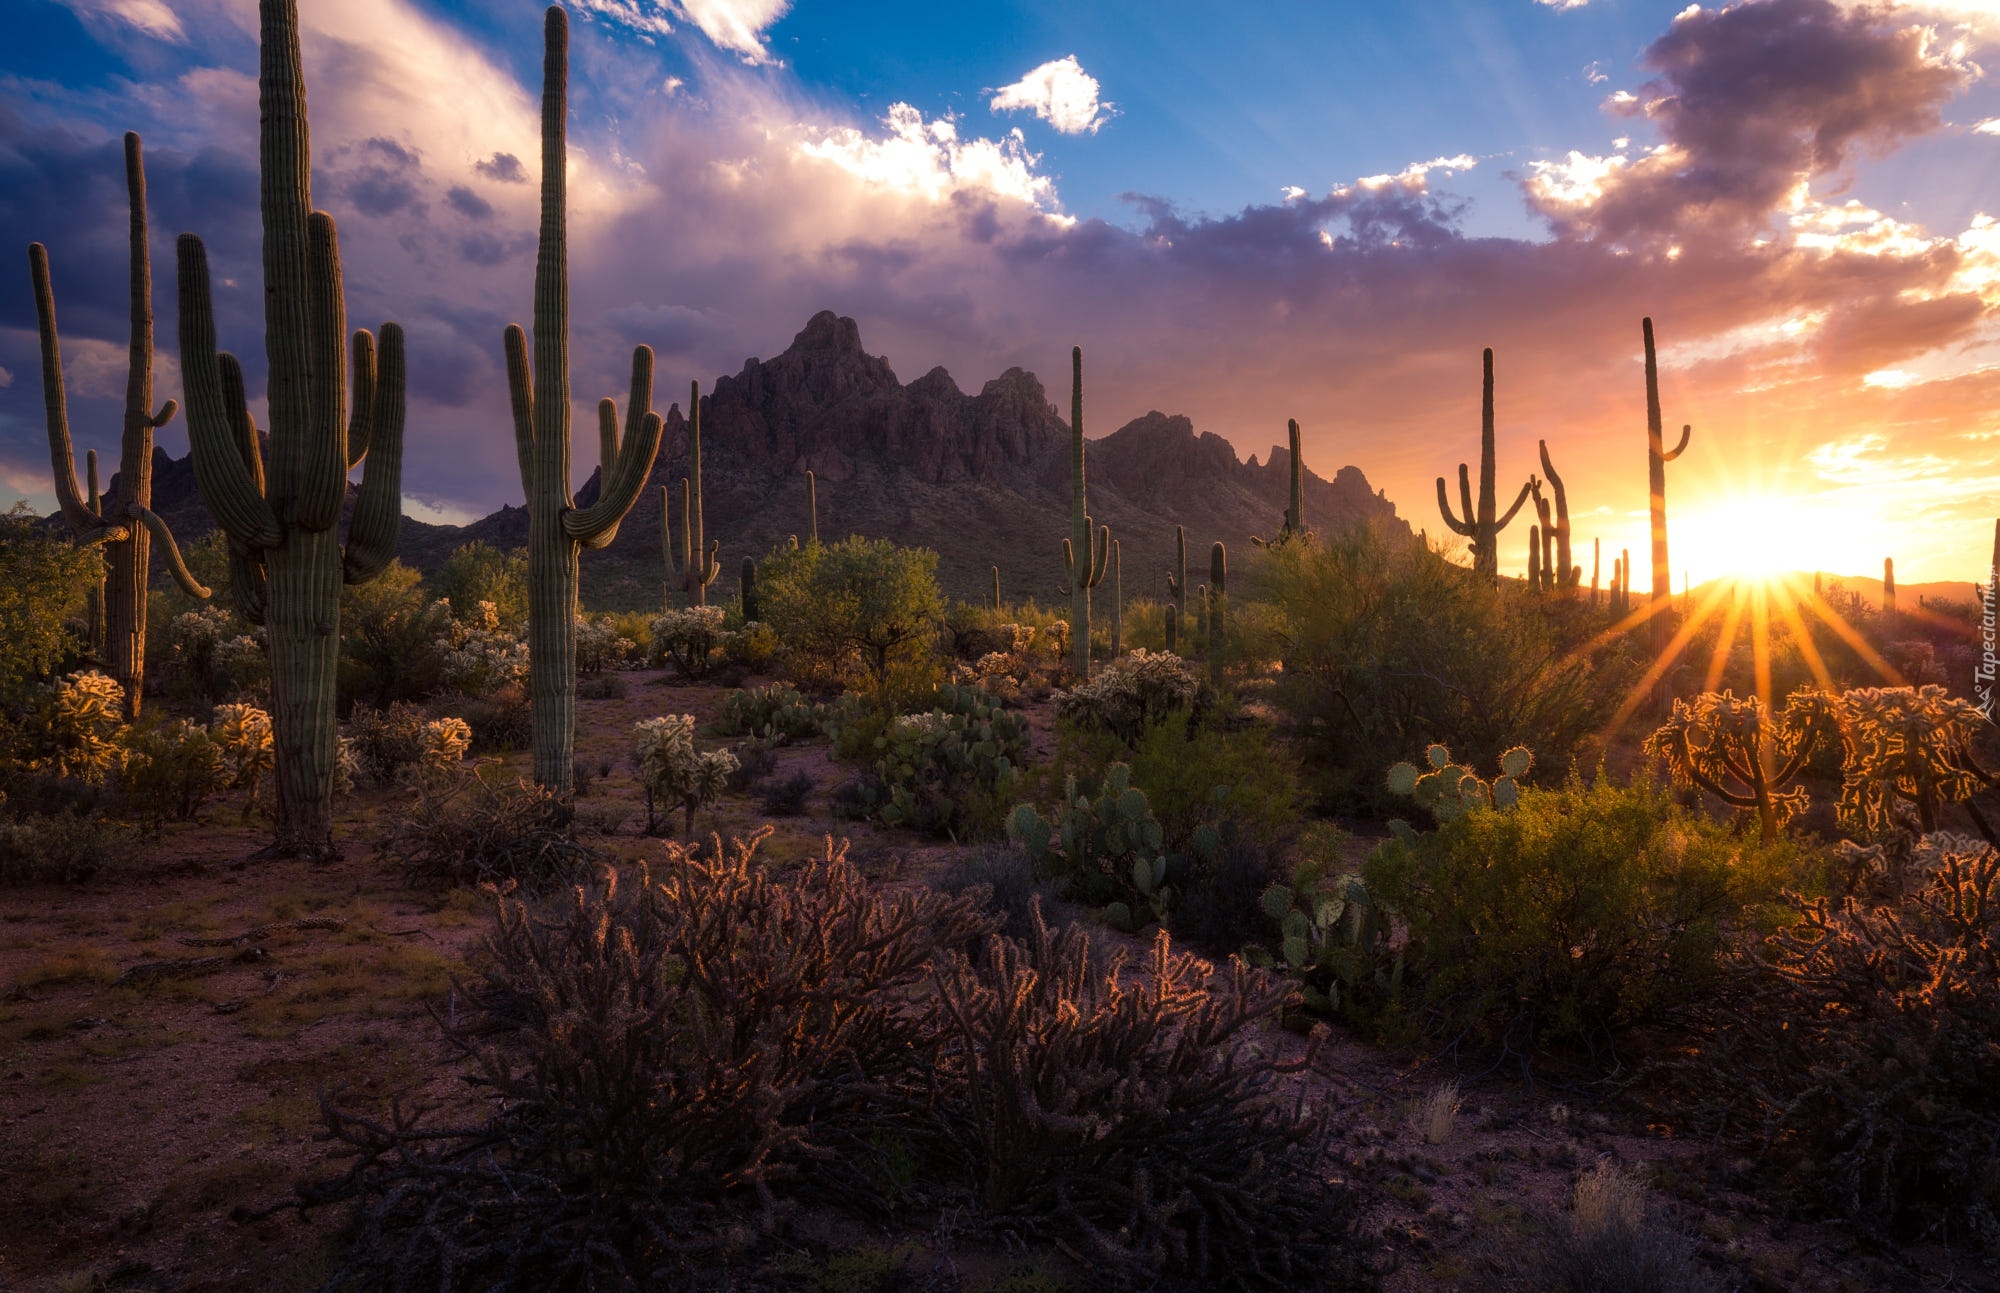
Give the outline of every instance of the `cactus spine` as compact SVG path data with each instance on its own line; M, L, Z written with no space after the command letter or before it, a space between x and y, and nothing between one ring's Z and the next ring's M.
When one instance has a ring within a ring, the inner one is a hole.
M654 465L662 432L661 418L651 410L653 354L645 345L635 349L625 436L593 506L578 510L570 491L570 397L566 215L566 140L567 19L562 8L550 6L545 19L540 232L534 292L532 370L528 337L518 324L509 324L504 335L517 446L529 519L529 622L532 767L535 780L566 799L572 792L575 703L575 628L579 553L582 546L601 547L612 540ZM616 406L608 399L599 404L600 434L615 434Z
M1093 524L1086 505L1081 347L1073 347L1072 447L1072 505L1071 534L1063 546L1067 586L1071 602L1072 666L1079 680L1088 680L1090 663L1090 591L1102 581L1109 554L1110 540L1107 526L1098 526L1093 537Z
M183 234L178 241L180 355L194 469L203 500L230 541L240 606L261 612L269 643L277 790L277 853L322 857L332 851L331 800L336 761L335 691L341 585L369 582L391 561L398 538L405 381L402 332L393 322L382 325L379 357L372 335L353 334L353 420L348 422L346 328L337 233L331 216L311 209L309 137L296 0L262 0L260 7L260 202L263 225L271 464L266 476L243 396L241 366L218 350L206 250L198 235ZM366 469L344 547L337 530L350 471L365 458Z
M1656 659L1665 656L1671 644L1672 630L1670 613L1671 575L1668 552L1665 492L1665 464L1677 459L1687 449L1692 426L1684 425L1678 444L1670 451L1665 448L1653 324L1650 317L1642 319L1647 408L1650 518L1652 555L1652 584L1650 610L1652 651ZM1670 701L1663 670L1656 691L1656 700L1664 712Z
M682 480L681 558L675 559L671 536L671 506L667 487L662 486L662 538L670 589L678 587L690 608L706 605L706 591L719 575L719 540L709 541L705 549L701 470L700 401L698 382L693 382L690 391L690 442L689 475Z
M210 592L189 575L167 525L151 511L153 432L170 421L179 407L171 399L152 411L154 324L144 169L140 136L127 132L124 143L129 209L129 364L116 495L106 500L100 496L95 451L87 453L89 496L86 503L77 488L51 275L46 248L37 242L28 249L39 330L44 398L53 477L59 508L78 543L104 545L90 611L92 641L123 690L126 718L137 719L142 708L150 544L157 537L172 578L190 595L206 599Z
M740 585L741 609L746 622L759 621L761 608L756 585L756 563L753 557L745 556L741 562Z
M1224 673L1225 640L1227 621L1227 598L1226 589L1227 567L1226 549L1222 541L1215 541L1211 549L1210 580L1207 591L1209 607L1207 618L1209 668L1212 682L1218 685L1222 682Z
M1437 498L1444 521L1454 532L1471 540L1474 574L1490 583L1498 578L1498 535L1512 520L1529 496L1530 486L1524 483L1511 506L1496 519L1495 486L1496 482L1493 351L1488 347L1483 353L1482 429L1479 504L1475 513L1467 463L1459 466L1460 495L1464 521L1453 514L1444 477L1437 477Z

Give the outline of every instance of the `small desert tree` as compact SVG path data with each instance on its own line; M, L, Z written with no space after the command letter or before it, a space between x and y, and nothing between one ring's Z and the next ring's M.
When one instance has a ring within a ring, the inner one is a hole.
M527 559L525 549L504 552L480 540L457 547L427 581L433 594L448 601L454 618L463 623L483 619L480 603L490 603L500 626L513 630L525 623L527 615Z
M836 544L780 550L765 563L759 574L763 615L785 645L815 668L838 675L848 657L858 655L877 693L886 692L893 672L928 655L943 603L936 579L937 553L925 549L901 547L889 541L852 536Z

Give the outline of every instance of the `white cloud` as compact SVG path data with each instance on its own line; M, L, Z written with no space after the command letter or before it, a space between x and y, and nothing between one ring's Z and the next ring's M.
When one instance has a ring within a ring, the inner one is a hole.
M1581 8L1588 4L1590 0L1535 0L1539 4L1562 11Z
M1094 133L1117 112L1112 104L1100 101L1100 83L1082 69L1075 54L1037 66L1016 82L997 90L988 104L993 113L1026 109L1065 134Z
M179 17L165 0L60 0L87 22L97 25L107 19L126 24L149 36L178 43L185 41L186 35Z
M671 34L675 20L687 22L708 37L718 47L738 55L748 64L772 63L764 34L790 9L790 0L573 0L577 7L628 28L648 38Z
M1583 74L1587 83L1595 85L1608 81L1608 76L1603 70L1602 61L1593 61L1583 69Z
M1477 159L1469 155L1460 154L1450 157L1440 157L1421 162L1413 162L1396 174L1380 174L1361 178L1355 182L1364 189L1377 189L1394 185L1409 189L1421 190L1427 187L1427 176L1430 171L1439 170L1448 175L1476 167Z
M1972 128L1975 133L1994 135L2000 135L2000 117L1985 119L1975 124Z
M889 134L875 139L852 127L822 129L817 138L798 143L800 154L828 161L876 186L940 201L961 190L983 190L1037 207L1053 207L1056 199L1052 180L1034 172L1040 155L1029 152L1018 129L1002 140L980 139L960 140L955 121L943 117L926 122L918 108L897 102L883 119Z

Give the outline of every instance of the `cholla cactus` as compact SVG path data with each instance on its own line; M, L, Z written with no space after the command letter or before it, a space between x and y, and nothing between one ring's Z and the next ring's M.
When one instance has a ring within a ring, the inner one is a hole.
M469 750L472 735L469 725L461 717L448 717L426 722L421 735L418 765L423 768L446 770L457 766Z
M1447 747L1433 743L1426 751L1427 771L1409 762L1400 762L1390 767L1386 783L1391 792L1416 799L1441 824L1476 809L1511 809L1519 800L1519 782L1533 766L1533 755L1526 747L1516 746L1503 753L1499 761L1500 775L1488 784L1467 767L1454 763Z
M1808 797L1802 786L1783 789L1797 779L1822 737L1835 730L1832 698L1808 688L1790 696L1784 710L1774 715L1758 697L1738 699L1731 692L1709 693L1674 702L1669 720L1646 739L1644 750L1663 759L1677 784L1697 787L1728 804L1757 812L1762 840L1773 841L1787 822L1807 807Z
M703 677L709 672L712 655L724 644L724 612L722 607L699 605L679 610L670 610L652 619L649 624L656 656L672 666L681 677L691 679Z
M1172 710L1192 708L1199 696L1202 683L1190 666L1177 655L1135 649L1131 654L1106 663L1093 678L1056 697L1060 716L1097 721L1129 741L1135 741L1148 723L1156 721Z
M608 665L614 666L623 662L635 646L632 641L619 635L615 620L609 615L604 615L593 621L581 614L576 621L576 646L579 673L598 674Z
M114 680L93 670L69 676L53 685L31 736L42 752L29 762L32 769L98 784L122 765L122 752L117 739L123 727L124 690Z
M1938 811L1944 803L1967 800L1977 791L2000 782L2000 775L1984 768L1973 753L1974 741L1988 720L1970 701L1950 696L1942 686L1928 685L1916 688L1864 688L1846 691L1837 701L1837 715L1844 748L1844 781L1837 812L1843 829L1870 839L1909 829L1911 816L1916 833L1928 836L1936 829Z
M360 755L354 743L350 738L343 736L338 740L334 786L335 794L343 797L351 795L364 772Z
M257 801L263 779L274 767L274 746L271 719L265 710L246 704L227 704L216 707L208 732L221 750L228 789L248 789L249 793L245 808L246 815ZM344 759L353 758L344 739L341 744Z
M679 804L686 813L686 830L691 834L696 810L720 796L739 765L735 755L728 751L699 752L695 745L693 716L675 715L642 720L633 726L634 756L647 799L648 832L657 829L656 805Z
M444 657L442 679L447 687L466 696L481 696L504 687L525 685L529 675L529 648L526 642L498 628L497 616L491 616L491 603L481 603L490 617L479 622L493 627L477 627L464 631L460 640Z

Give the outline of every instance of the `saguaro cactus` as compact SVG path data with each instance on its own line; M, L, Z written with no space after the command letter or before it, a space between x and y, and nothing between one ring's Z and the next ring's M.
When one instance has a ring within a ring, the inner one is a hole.
M44 400L55 490L60 511L78 543L102 545L103 563L91 609L91 638L122 689L127 720L137 718L142 708L150 541L157 536L171 576L192 596L206 599L210 592L188 573L167 524L151 511L153 430L169 423L179 406L171 399L152 412L154 326L145 182L140 136L127 132L124 141L130 220L130 353L117 492L107 500L100 496L95 451L88 452L89 501L78 495L51 276L46 248L37 242L28 251L39 329Z
M806 479L809 528L809 542L816 545L819 541L817 521L816 478L814 471L808 469L805 473Z
M1621 549L1622 571L1620 577L1620 603L1619 610L1622 615L1629 615L1633 609L1631 587L1633 564L1628 549Z
M1665 465L1684 453L1691 435L1691 426L1684 425L1678 444L1670 451L1665 448L1653 324L1649 316L1642 321L1647 408L1650 520L1652 555L1652 584L1650 610L1652 651L1656 658L1664 657L1671 646L1672 631L1670 611L1671 575L1668 553L1665 490ZM1664 712L1670 700L1663 670L1656 691L1656 700Z
M1593 537L1593 558L1591 587L1591 605L1594 610L1599 606L1599 592L1601 572L1601 538Z
M1529 591L1539 593L1543 587L1542 555L1543 551L1543 537L1540 525L1531 525L1528 542L1528 556L1526 580Z
M1208 613L1207 617L1208 657L1211 680L1219 685L1223 679L1227 620L1227 562L1225 545L1217 540L1211 548L1210 581L1207 587Z
M578 561L582 546L598 548L611 542L653 467L662 433L662 419L651 410L653 354L647 346L635 348L625 434L593 506L578 510L570 490L570 397L566 215L566 123L567 21L563 9L551 5L545 17L540 234L534 292L532 372L528 338L518 323L508 325L504 335L517 447L529 519L529 624L532 769L535 780L565 798L572 794ZM601 445L616 435L616 405L608 398L599 404Z
M1304 534L1301 435L1296 418L1288 421L1289 453L1289 504L1285 512L1283 525L1279 534L1270 544L1275 545L1289 541ZM1252 542L1258 546L1267 546L1264 539L1253 536Z
M1525 482L1510 507L1496 519L1496 485L1493 351L1488 347L1483 354L1482 432L1478 507L1475 513L1467 463L1459 465L1459 484L1464 521L1454 515L1448 497L1445 477L1437 477L1437 497L1443 519L1454 532L1471 540L1474 574L1489 581L1497 579L1498 567L1497 536L1512 520L1529 496L1530 486Z
M992 604L995 611L999 611L1002 606L1002 598L999 567L995 565L991 568L992 576Z
M1541 510L1544 542L1548 542L1553 530L1554 551L1552 565L1546 550L1544 554L1544 571L1554 573L1553 586L1566 594L1580 583L1580 567L1572 564L1571 538L1572 532L1564 482L1553 466L1545 439L1538 442L1541 465L1553 496L1554 514L1553 525L1546 510ZM1544 508L1538 493L1538 509Z
M671 509L668 488L662 485L662 543L670 590L678 587L689 608L706 605L706 590L719 576L719 540L709 541L705 549L701 477L700 404L698 382L691 383L689 428L690 434L689 475L682 480L681 558L676 558L672 540Z
M1897 614L1895 575L1893 557L1884 559L1884 567L1881 611L1885 621L1893 620Z
M1164 616L1165 650L1172 654L1179 654L1179 615L1177 607L1171 602L1165 606Z
M1188 592L1185 527L1176 525L1176 568L1167 575L1168 589L1179 620L1186 624Z
M1072 663L1079 680L1088 680L1090 663L1090 591L1102 581L1110 550L1109 526L1098 526L1093 537L1093 524L1086 505L1081 347L1073 347L1072 448L1072 533L1063 543L1066 582L1071 602Z
M1111 570L1114 587L1113 598L1111 639L1111 654L1114 659L1122 654L1122 559L1118 540L1111 540Z
M308 126L296 0L262 0L260 7L260 178L271 433L268 477L244 398L241 369L232 355L218 353L206 249L198 236L184 233L178 241L180 356L195 477L203 499L230 542L240 605L260 612L269 642L277 791L277 853L318 857L331 852L331 799L336 766L335 688L341 585L369 582L391 561L399 534L405 377L402 332L393 322L382 325L379 357L373 337L361 330L353 335L353 421L346 410L346 326L337 233L331 216L311 209ZM366 459L366 471L343 548L337 528L351 469Z

